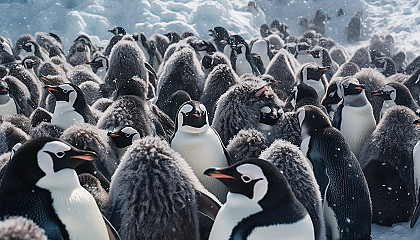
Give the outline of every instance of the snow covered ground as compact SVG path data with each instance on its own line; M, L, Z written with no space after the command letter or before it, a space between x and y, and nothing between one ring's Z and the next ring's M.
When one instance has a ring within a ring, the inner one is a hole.
M248 0L173 0L169 1L157 0L140 0L136 1L120 0L4 0L0 4L0 35L11 38L14 43L22 33L51 32L58 34L62 38L67 51L75 37L82 33L89 35L95 44L105 46L112 35L106 31L116 26L122 26L130 33L141 31L149 36L155 33L165 33L171 30L181 32L190 31L205 39L210 39L207 30L216 26L223 26L232 33L239 34L248 39L259 34L258 24L261 19L253 19L252 14L246 11ZM396 50L405 50L409 61L420 54L420 2L413 0L298 0L254 0L265 10L266 22L270 24L275 18L290 25L290 33L294 35L302 34L299 22L301 18L313 19L316 10L321 9L332 18L327 24L326 36L333 38L351 53L357 48L367 45L371 36L376 33L392 34L396 43ZM408 222L388 227L373 225L373 239L420 239L420 226L410 230ZM350 19L356 11L362 11L365 23L364 35L361 42L353 43L347 43L345 28ZM341 17L337 15L340 8L345 12Z

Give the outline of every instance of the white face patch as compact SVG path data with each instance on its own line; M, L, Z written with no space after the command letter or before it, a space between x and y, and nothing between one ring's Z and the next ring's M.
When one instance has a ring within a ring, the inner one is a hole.
M133 143L136 140L140 139L140 135L139 135L138 131L131 127L125 127L120 131L125 134L130 135L134 134L132 138Z
M202 104L200 104L200 110L204 112L206 112L206 107Z
M264 197L268 190L268 182L262 170L259 166L252 164L244 164L239 166L235 169L243 176L241 176L241 180L245 183L247 183L253 180L260 179L254 186L253 196L253 200L258 201L259 201Z
M193 110L193 106L189 104L184 105L181 109L180 112L185 113L183 114L191 112Z
M389 94L390 94L390 96L391 100L395 101L396 97L396 89L391 86L387 85L385 87L384 85L383 91Z
M263 107L259 110L263 113L267 114L271 112L271 108L267 106L265 106Z
M298 116L300 126L302 127L302 124L305 118L305 111L304 107L302 107L298 109L296 113Z
M63 89L63 92L66 93L70 92L69 97L69 102L72 106L73 105L77 97L77 93L76 91L71 85L67 84L63 84L58 86L62 89Z
M17 150L23 145L20 143L15 144L12 148L10 158L11 159L12 159Z
M70 146L62 142L58 141L53 141L45 144L43 148L39 150L37 155L38 165L40 168L46 175L54 173L54 167L53 169L54 164L52 159L50 155L50 153L55 154L58 158L62 158L65 154L65 152L70 150L71 148Z

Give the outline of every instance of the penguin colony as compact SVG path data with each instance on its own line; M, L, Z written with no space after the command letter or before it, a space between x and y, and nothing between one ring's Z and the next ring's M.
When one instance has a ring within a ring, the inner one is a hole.
M188 32L147 35L141 32L130 33L120 26L111 29L109 45L104 48L94 45L87 35L76 36L67 54L59 36L53 33L22 34L15 42L0 35L0 238L9 239L223 239L300 239L304 240L349 239L371 240L371 223L389 226L395 223L411 221L410 227L415 227L420 213L420 168L419 67L416 59L407 65L404 52L394 52L394 41L391 35L374 35L369 44L351 54L327 35L330 16L318 9L313 20L301 19L301 36L291 36L287 25L277 20L266 24L264 12L254 1L249 1L246 10L253 15L252 24L260 29L261 35L248 40L218 25L210 29L206 40ZM349 42L363 40L363 13L356 12L347 27ZM338 17L345 13L340 9Z

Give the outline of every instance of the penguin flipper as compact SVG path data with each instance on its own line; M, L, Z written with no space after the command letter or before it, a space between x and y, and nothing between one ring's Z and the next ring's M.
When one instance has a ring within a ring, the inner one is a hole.
M221 145L225 156L228 164L230 166L234 164L234 160L233 159L230 155L222 141L221 137L220 136L216 130L211 126L210 126L214 132L217 136Z
M118 233L114 227L112 225L108 219L103 215L102 216L106 225L107 230L109 238L109 240L119 240L121 239Z
M415 225L420 215L420 200L418 200L416 204L415 209L412 216L410 223L410 228L413 228ZM420 191L417 198L420 199Z
M342 118L342 110L344 106L342 103L340 104L339 104L335 112L334 113L333 121L332 122L332 126L340 130L339 128L341 124Z
M196 190L196 198L198 205L198 209L199 211L213 220L215 219L217 214L221 207L221 206L210 197L204 193L198 190Z

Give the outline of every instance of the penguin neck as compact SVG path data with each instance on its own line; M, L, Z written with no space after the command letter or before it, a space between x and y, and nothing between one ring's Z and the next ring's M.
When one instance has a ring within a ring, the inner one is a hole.
M210 127L208 124L205 124L203 127L199 128L188 126L183 126L179 127L179 131L189 134L200 134L208 131Z
M382 105L381 111L380 114L380 118L382 118L387 110L397 105L395 102L396 101L390 100L385 100Z
M65 112L74 111L75 111L75 109L69 102L65 101L56 101L55 109L54 110L54 114L60 114Z
M104 81L106 73L107 73L107 71L106 67L101 67L97 70L96 75L103 81Z
M0 105L3 105L9 102L11 98L9 94L0 94Z
M273 130L274 126L273 126L259 122L258 125L258 129L263 132L269 132Z
M364 89L362 92L356 95L350 95L344 96L344 100L343 102L344 106L358 107L362 107L368 104L370 104L365 94L365 93Z
M40 179L36 182L36 186L51 191L49 192L69 191L81 187L76 171L74 169L66 168L55 172L49 173Z
M121 159L123 155L124 155L127 150L131 145L121 148L117 148L117 151L118 159L122 160Z

